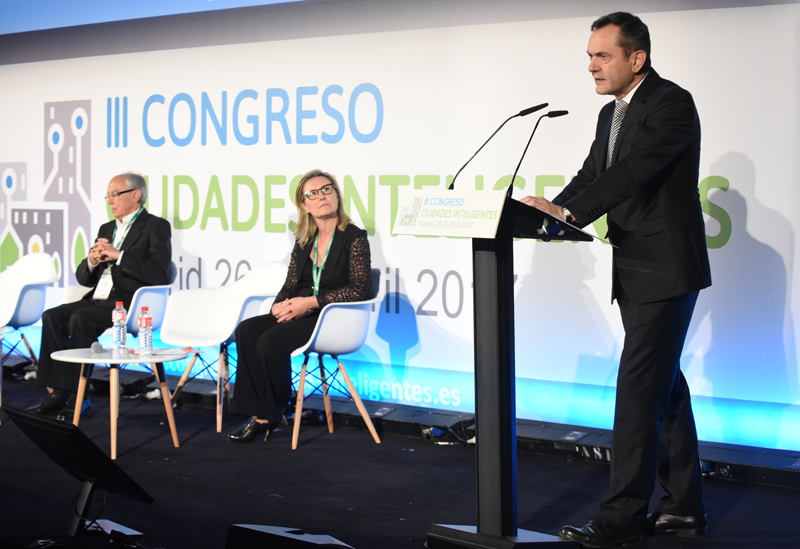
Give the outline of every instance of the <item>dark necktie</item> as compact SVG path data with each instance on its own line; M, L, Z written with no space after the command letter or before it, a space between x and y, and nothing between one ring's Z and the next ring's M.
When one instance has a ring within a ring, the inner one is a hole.
M606 167L609 167L612 163L614 152L615 143L618 135L621 124L628 106L628 103L623 100L617 102L615 106L609 142L607 157L607 163Z

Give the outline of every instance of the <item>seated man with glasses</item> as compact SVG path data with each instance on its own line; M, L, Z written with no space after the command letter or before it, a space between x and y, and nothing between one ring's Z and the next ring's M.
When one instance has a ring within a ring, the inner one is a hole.
M142 176L126 172L111 179L105 198L115 219L101 226L97 238L88 255L77 268L76 277L80 285L93 287L81 300L46 310L42 317L42 334L37 383L39 387L49 387L54 390L38 405L28 410L41 414L58 412L58 419L71 420L73 415L81 365L56 361L50 358L52 352L66 349L87 348L108 328L112 326L112 311L119 300L128 311L134 293L139 287L167 284L171 258L171 228L168 221L149 214L144 207L147 193L146 182ZM82 404L81 417L88 413L90 405L88 397Z

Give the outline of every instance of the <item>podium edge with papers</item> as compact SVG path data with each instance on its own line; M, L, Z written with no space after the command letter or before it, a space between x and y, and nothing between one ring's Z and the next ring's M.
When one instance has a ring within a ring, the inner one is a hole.
M506 196L506 191L431 191L409 190L401 196L393 234L472 238L473 265L476 447L477 526L433 524L427 535L427 547L434 549L466 548L515 549L526 547L579 548L579 542L517 528L516 427L513 242L515 237L548 240L592 241L596 237L545 213Z
M518 222L514 226L513 237L536 239L547 241L586 241L597 240L608 243L603 239L591 234L569 223L558 219L542 211L510 198L506 198L506 190L490 191L423 191L410 189L400 192L397 215L392 230L393 235L435 236L471 238L496 238L500 220L505 212L512 213ZM434 200L438 200L441 206L437 207L429 206ZM461 207L452 205L461 200L466 205ZM462 214L457 217L451 217L457 213Z

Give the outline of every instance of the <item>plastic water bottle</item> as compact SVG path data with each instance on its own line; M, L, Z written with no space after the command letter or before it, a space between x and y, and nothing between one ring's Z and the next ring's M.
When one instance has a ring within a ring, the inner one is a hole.
M113 336L113 349L117 351L124 351L126 347L127 323L126 312L123 306L123 302L116 302L116 306L112 312Z
M145 356L152 355L153 349L152 318L148 311L148 307L141 307L141 309L137 319L138 323L139 356Z

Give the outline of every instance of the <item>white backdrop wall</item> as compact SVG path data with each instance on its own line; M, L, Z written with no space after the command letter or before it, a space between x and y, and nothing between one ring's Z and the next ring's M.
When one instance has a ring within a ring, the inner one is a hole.
M535 194L552 198L578 169L591 143L598 110L609 99L595 95L585 51L592 16L570 17L558 17L448 26L350 33L56 59L0 65L0 267L10 265L20 254L43 250L55 255L63 276L58 287L75 282L72 272L108 215L102 197L111 175L131 169L149 177L149 210L172 221L174 254L182 288L212 287L231 282L259 263L289 260L295 211L292 192L300 175L315 166L338 175L349 213L370 235L373 266L384 269L388 299L374 317L375 328L364 349L351 358L360 389L368 398L471 411L473 358L470 242L466 240L391 236L400 188L441 187L503 119L524 108L546 101L570 116L543 120L518 178L514 197ZM800 306L793 294L795 243L798 114L797 4L642 13L652 33L654 69L694 93L703 128L701 183L714 285L701 293L682 364L692 389L701 439L769 447L800 448L800 394L793 314ZM607 245L520 241L515 244L518 402L519 417L610 428L613 417L613 387L624 334L616 308L610 304L611 253ZM509 124L458 179L462 188L490 189L507 184L535 121L532 116Z

